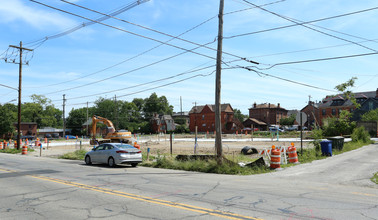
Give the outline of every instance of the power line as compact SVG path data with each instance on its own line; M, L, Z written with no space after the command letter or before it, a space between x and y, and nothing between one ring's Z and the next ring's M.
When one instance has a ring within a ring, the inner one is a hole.
M198 43L191 41L178 37L172 36L174 35L169 34L141 25L121 19L111 15L108 15L104 13L85 7L65 0L61 0L61 1L75 6L86 10L100 14L117 20L125 23L145 29L156 33L170 37L174 39L177 39L188 43L193 44L197 46L201 46L202 47L213 51L217 51L217 49L212 48L205 45L206 46L203 46ZM243 57L226 52L223 51L224 54L238 58L242 58ZM257 62L254 64L258 64Z
M36 40L26 43L26 45L30 44L37 45L39 45L33 49L35 49L42 45L45 41L61 37L67 35L76 31L80 29L91 25L97 23L93 21L89 21L91 22L86 22L74 27L69 29L66 31L56 34L52 35ZM143 3L150 1L151 0L138 0L125 6L124 6L117 10L118 9L112 10L115 11L109 14L114 15L112 16L118 15L126 11ZM94 20L97 21L103 21L109 19L109 17L107 16L103 16L96 19Z
M187 53L187 51L183 51L183 52L154 62L137 68L131 70L126 72L122 73L109 77L89 83L80 86L72 87L70 88L57 91L44 94L45 95L52 94L64 91L66 91L74 89L81 88L85 86L92 85L98 83L103 82L110 79L118 77L124 75L152 66L165 61L181 55ZM195 47L197 48L193 48L192 50L198 49L200 47ZM206 44L209 44L214 42L210 42Z
M163 43L160 44L152 48L142 52L132 57L110 66L100 70L83 76L82 77L78 77L74 79L65 81L63 82L46 85L43 87L49 87L58 85L74 81L90 76L94 75L112 68L134 59L151 51L165 44ZM214 16L210 18L193 27L182 33L176 36L173 36L170 40L166 41L166 43L171 41L195 29L199 27L213 19L217 17L218 16ZM256 8L257 7L251 7L249 8L225 13L225 15L239 12ZM282 2L287 0L280 0L275 2L267 3L259 6L265 6ZM35 87L27 87L30 88L37 88ZM38 48L41 44L41 43L37 46ZM204 44L207 45L209 44Z
M267 29L263 30L245 33L231 36L225 37L223 38L225 39L229 39L239 37L256 34L266 32L282 29L283 29L296 26L308 24L317 22L327 20L351 15L365 12L378 9L378 7L375 7L371 8L362 10L334 16L323 18L313 20L304 22L297 23L295 24L282 26L274 28ZM354 44L356 42L350 42L350 43Z
M283 52L268 54L256 56L250 57L248 58L258 58L272 56L287 54L296 53L312 51L316 50L327 49L337 47L341 47L345 46L352 45L352 43L348 43L344 44L334 45L329 46L314 48L299 50ZM378 39L372 39L370 40L360 41L357 43L373 42L371 41L376 42Z
M99 24L118 30L135 36L143 38L160 43L162 43L169 46L185 51L201 56L211 59L215 59L216 58L207 55L196 52L195 51L186 49L172 44L166 43L160 40L155 39L144 35L135 33L121 28L106 24L77 14L60 9L43 3L39 2L35 0L29 0L29 1L45 6L49 8L63 12L83 19L98 23Z
M348 42L352 43L359 46L372 51L377 52L377 50L373 49L357 43L353 41L348 40L337 36L333 35L327 33L313 28L305 25L296 21L287 17L283 16L279 14L266 9L262 7L257 6L257 5L250 2L246 0L241 0L256 7L266 12L274 15L279 17L283 19L291 22L297 24L295 25L300 25L306 28L314 31L331 37ZM378 7L374 8L377 9L378 9Z
M82 76L83 77L78 77L74 79L62 82L43 86L46 87L54 86L70 82L75 81L79 79L85 78L107 70L127 62L132 60L149 52L165 44L163 43L161 43L156 46L142 52L132 57L115 64L110 66L86 75ZM211 20L217 16L214 16L198 24L176 36L175 37L170 39L167 41L165 42L169 42L177 38L178 37L183 35L203 25ZM215 42L216 41L211 41L211 42L204 44L207 45L208 45ZM30 88L36 88L34 87L27 87ZM181 53L180 55L183 54L185 53ZM200 47L195 48L196 49Z
M215 70L208 74L199 74L192 76L179 80L165 84L158 86L145 89L130 93L123 95L117 95L118 98L123 97L124 97L140 93L151 90L164 87L167 86L181 82L198 77L206 77L212 75L215 71ZM75 105L82 105L88 103L86 102L84 103L69 104L70 106ZM95 103L93 102L87 102L89 103Z
M303 63L314 62L324 61L331 60L343 59L350 58L365 56L375 55L378 54L378 52L374 52L370 53L358 54L344 56L332 57L316 59L307 60L295 61L278 63L273 65L269 65L271 66L267 68L263 68L255 67L258 69L263 70L270 69L276 66L281 65L287 65ZM267 65L266 63L265 65Z
M105 94L115 92L122 90L130 89L139 87L154 83L159 82L170 79L180 76L195 72L196 72L207 69L213 67L214 67L214 65L210 65L202 68L196 69L197 67L192 69L178 74L163 78L155 80L148 82L135 85L109 91L101 92L102 93L90 94L88 95L70 98L70 100L94 96ZM57 101L61 101L59 100L53 100L53 102Z
M264 73L260 71L255 70L249 67L240 66L236 66L238 67L250 71L257 73L260 77L262 75L274 78L285 81L296 84L312 88L316 89L321 90L332 92L334 92L336 91L322 88L308 84L303 83L295 81L280 77L265 73Z

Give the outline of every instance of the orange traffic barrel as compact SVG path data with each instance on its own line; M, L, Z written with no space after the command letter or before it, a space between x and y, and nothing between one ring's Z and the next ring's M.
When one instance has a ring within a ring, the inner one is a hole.
M296 149L297 148L293 146L289 146L291 147L288 147L288 158L290 163L298 163L298 157Z
M270 168L274 169L279 168L280 168L281 160L281 154L280 150L276 149L272 149L271 152L271 157Z
M26 155L28 150L27 151L27 147L25 144L22 148L22 155Z
M137 144L137 142L135 142L134 145L135 148L140 149L140 145Z

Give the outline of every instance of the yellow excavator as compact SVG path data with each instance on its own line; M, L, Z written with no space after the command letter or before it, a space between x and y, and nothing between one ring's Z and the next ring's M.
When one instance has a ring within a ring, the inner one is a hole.
M127 131L116 131L114 126L112 122L109 120L105 118L99 116L93 115L92 118L92 138L90 141L90 145L95 145L105 143L118 143L122 142L123 143L127 143L131 144L132 142L132 136L131 132ZM96 131L97 123L102 123L106 125L108 130L108 132L106 135L103 140L97 140L96 137Z

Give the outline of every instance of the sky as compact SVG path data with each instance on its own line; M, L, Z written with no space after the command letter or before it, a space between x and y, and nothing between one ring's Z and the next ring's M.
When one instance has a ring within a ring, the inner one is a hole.
M66 99L66 114L75 109L93 105L100 98L116 99L130 102L135 98L147 98L154 92L159 96L165 96L176 112L189 110L195 105L215 104L215 70L217 48L219 0L143 0L139 1L127 0L68 0L86 9L58 0L0 0L0 104L11 103L17 104L19 76L19 51L9 45L19 46L22 40L23 47L34 51L23 50L22 83L22 102L31 102L31 94L42 95L49 99L56 108L63 109L63 94ZM358 77L352 92L375 91L378 87L378 18L378 2L373 0L356 1L350 0L225 0L224 9L222 71L221 76L221 103L229 103L246 115L253 104L269 103L278 104L288 110L301 109L310 101L321 101L325 96L337 94L334 87L354 77ZM116 13L111 18L103 14ZM90 22L103 17L99 23Z

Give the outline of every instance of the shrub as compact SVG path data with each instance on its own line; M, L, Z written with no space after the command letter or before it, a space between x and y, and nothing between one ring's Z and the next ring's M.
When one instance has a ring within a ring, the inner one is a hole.
M352 134L351 137L353 142L357 142L360 141L364 143L368 143L370 140L370 136L368 132L366 131L364 127L359 127L354 129Z

